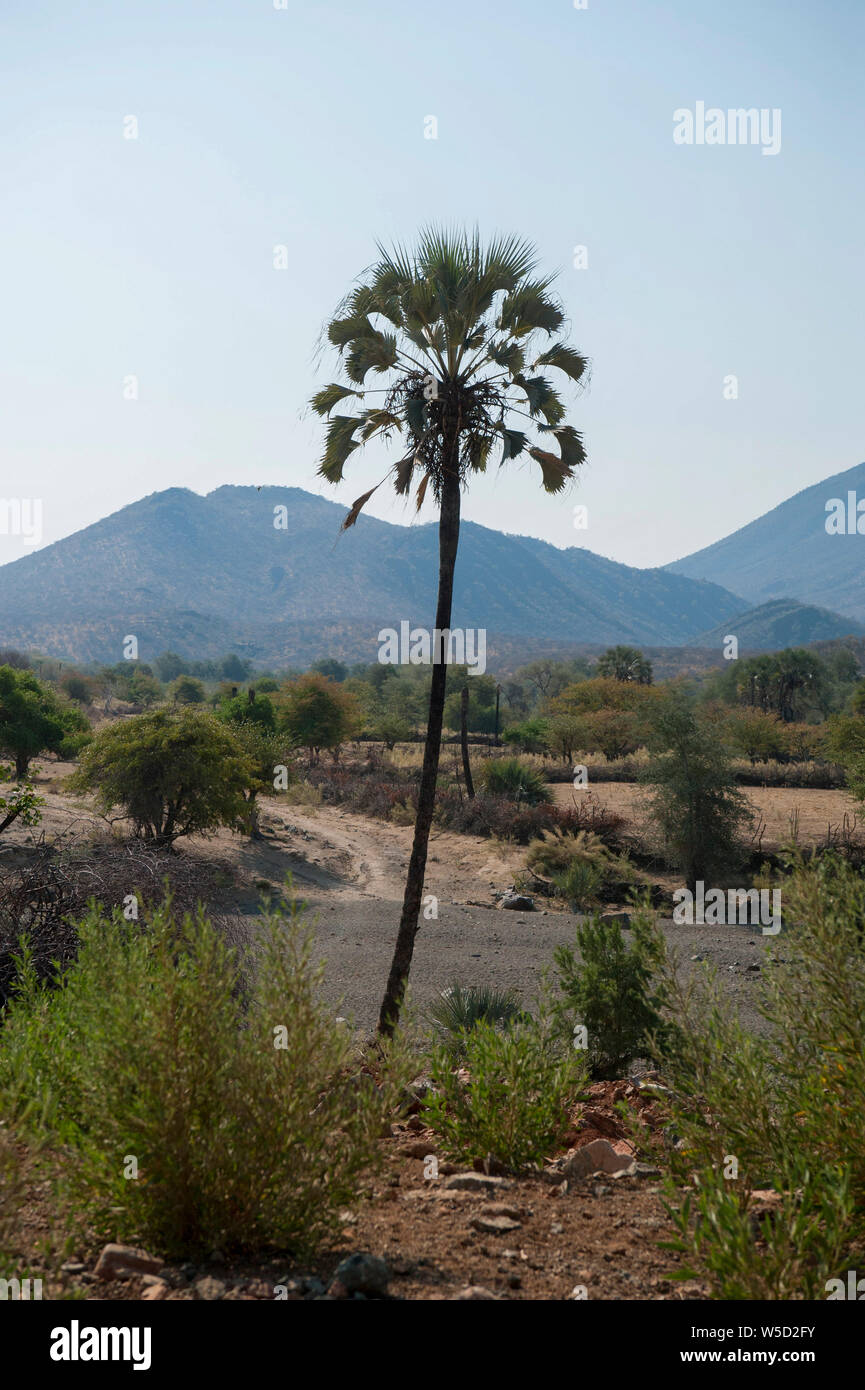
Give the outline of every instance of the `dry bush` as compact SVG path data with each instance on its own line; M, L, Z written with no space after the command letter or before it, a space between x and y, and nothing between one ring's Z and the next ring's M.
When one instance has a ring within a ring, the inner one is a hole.
M211 917L229 943L241 945L245 936L239 919L227 910L228 871L218 865L167 851L157 851L139 842L107 842L70 848L59 843L42 843L0 867L0 1008L6 1003L17 975L15 960L24 937L38 979L52 978L55 961L62 969L76 957L78 944L77 920L84 915L92 898L110 910L135 895L139 919L144 922L170 896L178 912L192 911L198 902L207 902Z

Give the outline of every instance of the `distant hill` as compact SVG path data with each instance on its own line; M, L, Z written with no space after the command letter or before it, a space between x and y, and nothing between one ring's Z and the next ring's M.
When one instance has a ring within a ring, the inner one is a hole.
M803 603L825 607L865 623L865 534L828 535L826 503L839 498L846 504L849 491L865 502L865 462L802 491L728 537L665 567L671 573L711 581L741 594L754 605L780 598L794 598Z
M767 650L806 646L819 641L829 641L865 633L865 627L860 623L823 608L798 603L793 600L782 599L763 604L733 617L694 640L694 646L721 649L726 635L731 634L738 638L740 649Z
M123 637L135 633L143 660L169 648L194 658L218 657L231 649L267 666L304 665L326 653L354 661L375 659L379 629L405 620L428 627L434 616L438 557L437 526L400 526L363 516L351 531L340 533L345 507L297 488L222 487L204 497L179 487L155 493L73 535L0 568L0 645L28 646L68 660L113 662L121 658ZM561 550L536 539L505 535L469 522L462 527L453 626L487 629L490 652L498 645L512 662L547 645L631 643L664 646L684 644L743 609L742 599L718 586L657 569L641 570L604 559L580 547ZM276 507L286 507L286 529L273 526Z

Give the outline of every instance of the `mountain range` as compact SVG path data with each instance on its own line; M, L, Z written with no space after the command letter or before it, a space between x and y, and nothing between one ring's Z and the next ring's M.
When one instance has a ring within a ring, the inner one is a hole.
M303 666L325 654L351 661L376 659L378 631L406 620L427 627L434 613L438 555L436 524L401 526L362 515L353 529L341 533L345 506L296 488L223 486L204 496L179 487L152 494L78 532L0 568L0 642L72 661L114 662L122 658L124 637L135 635L144 661L169 648L189 658L217 657L233 650L262 666ZM609 560L578 546L562 550L538 539L507 535L468 521L462 525L452 626L487 629L488 655L513 662L577 646L624 643L660 647L718 647L728 631L738 634L741 647L772 647L865 632L865 578L850 563L865 538L825 535L823 500L865 484L865 463L795 497L730 537L664 568L640 569Z
M712 582L737 592L754 606L778 599L792 599L830 609L859 623L865 623L865 536L854 529L841 534L827 530L841 503L846 514L849 494L854 494L853 508L862 503L861 527L865 533L865 462L799 492L729 536L665 567L669 573Z

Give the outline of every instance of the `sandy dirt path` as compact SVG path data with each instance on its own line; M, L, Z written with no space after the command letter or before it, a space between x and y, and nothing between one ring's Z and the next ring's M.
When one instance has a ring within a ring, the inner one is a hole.
M334 808L295 806L275 797L262 803L263 838L255 841L223 829L211 837L193 837L178 844L181 855L222 863L234 879L229 910L239 915L246 936L255 934L263 893L280 889L291 872L297 894L307 903L319 957L326 961L325 990L331 1004L365 1031L374 1025L396 938L412 830ZM531 1007L558 944L574 942L577 917L547 908L542 898L533 912L501 911L494 906L494 894L509 887L524 860L524 848L449 832L435 832L431 839L425 893L434 896L436 913L421 921L412 970L412 992L419 1010L451 983L488 983L515 990ZM750 1024L757 1024L751 1003L760 960L769 939L748 926L676 926L667 921L663 928L680 953L687 971L694 955L716 964ZM108 829L84 801L61 791L64 766L50 765L37 777L45 799L43 828L49 837L62 832L74 838ZM627 814L636 788L611 786L596 792ZM843 793L786 793L805 807L808 798L833 797L832 816ZM4 838L4 847L26 842L34 833L13 827ZM814 813L820 821L828 806Z

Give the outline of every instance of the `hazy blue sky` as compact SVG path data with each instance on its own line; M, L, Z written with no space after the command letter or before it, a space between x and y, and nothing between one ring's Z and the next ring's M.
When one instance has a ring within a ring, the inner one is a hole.
M224 483L291 484L350 501L382 475L382 459L369 454L338 492L315 478L319 422L303 412L309 393L333 374L314 357L322 321L375 254L375 240L403 239L433 219L520 233L536 241L544 265L560 271L572 342L594 360L590 390L574 401L573 422L584 431L590 461L577 490L565 500L545 497L534 463L510 464L474 485L464 515L489 526L588 548L634 565L662 564L724 535L799 489L863 460L862 75L865 5L858 0L593 0L581 11L569 0L372 0L359 4L249 0L75 0L58 6L3 0L0 40L1 497L43 498L46 543L155 490L182 485L204 493ZM706 106L781 109L782 149L774 157L751 145L675 145L673 111ZM411 520L404 503L381 490L368 510L396 522ZM28 552L19 537L0 536L0 561ZM572 529L575 502L589 506L589 530ZM273 269L273 246L288 247L289 269ZM124 377L138 377L139 400L124 400ZM573 268L574 246L588 247L588 269ZM724 399L724 377L738 377L738 400ZM438 139L424 139L424 119L437 117ZM138 139L123 138L126 116L137 118Z

